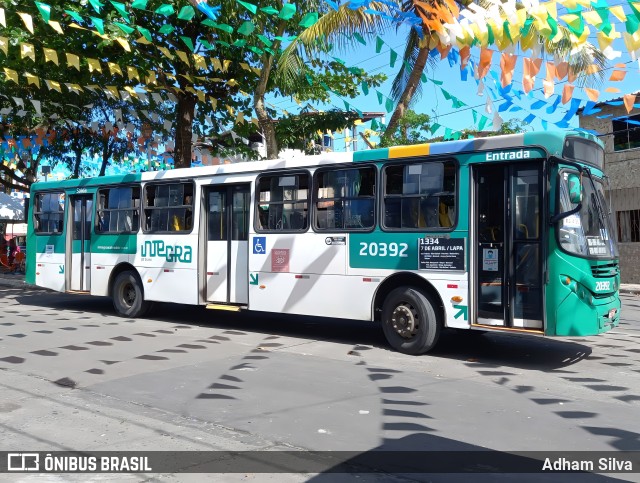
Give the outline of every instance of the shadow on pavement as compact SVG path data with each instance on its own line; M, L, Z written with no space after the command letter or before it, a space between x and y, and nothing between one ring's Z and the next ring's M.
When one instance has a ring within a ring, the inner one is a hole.
M386 350L390 349L378 324L365 321L256 312L233 312L206 310L202 307L176 304L157 303L148 318L167 322L225 329L239 329L272 335L287 336L352 345L367 345ZM496 369L502 367L562 372L562 368L576 364L591 355L591 348L584 344L558 339L489 333L482 334L457 330L444 331L436 348L425 357L436 357L473 363L475 368ZM115 316L111 300L104 297L81 296L40 291L25 292L15 289L15 300L24 306L45 307L57 310L81 311L98 316Z

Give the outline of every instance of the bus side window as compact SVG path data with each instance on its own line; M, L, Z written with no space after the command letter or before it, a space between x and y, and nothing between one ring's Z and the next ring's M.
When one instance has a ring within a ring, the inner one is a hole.
M306 173L295 173L284 175L268 175L260 176L256 184L257 188L257 206L256 229L260 231L305 231L308 227L309 181L310 175Z

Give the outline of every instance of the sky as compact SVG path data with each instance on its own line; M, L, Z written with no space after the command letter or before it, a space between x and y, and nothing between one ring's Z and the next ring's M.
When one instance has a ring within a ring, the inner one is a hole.
M451 63L446 59L438 61L433 70L429 65L425 73L430 80L422 85L422 94L411 107L417 112L427 114L442 127L433 136L444 136L447 127L452 131L477 127L482 115L492 120L495 112L505 101L499 90L500 52L493 53L491 72L484 80L485 88L481 93L469 67L464 80L461 74L459 61ZM376 40L367 40L366 47L358 43L348 52L334 52L335 57L344 59L348 66L360 67L372 74L383 72L390 78L384 85L354 99L345 99L332 95L332 102L320 108L345 108L345 100L353 108L365 112L370 111L385 112L386 97L380 105L376 90L386 96L390 95L392 81L401 66L407 29L380 36L385 42L381 52L376 54ZM505 122L511 119L526 120L527 129L534 130L557 129L556 123L562 121L572 103L563 104L559 98L566 82L556 81L555 94L546 99L542 89L544 67L538 75L533 89L528 95L514 96L522 87L523 58L530 57L530 52L524 53L518 49L514 52L518 57L510 94L513 106L498 113ZM620 98L624 94L640 91L639 63L631 58L621 38L613 41L612 48L623 53L620 57L607 62L607 70L603 81L595 86L601 91L599 102ZM613 82L608 80L616 65L624 62L626 75L622 81ZM296 112L297 105L289 99L280 98L272 102L279 109ZM584 107L588 99L586 93L576 85L572 98L581 100L579 107ZM335 134L335 150L344 150L344 135ZM622 6L626 14L631 13L626 1L607 2L610 7ZM574 115L566 119L567 123L560 126L578 127L578 117ZM597 31L592 26L588 41L598 46ZM471 49L471 63L478 63L480 50L476 47ZM399 55L394 69L390 65L390 48ZM611 16L612 22L619 32L624 32L624 25ZM493 103L493 112L487 112L486 107L488 97ZM446 97L446 92L466 105L462 106ZM605 92L605 88L618 88L619 93ZM364 142L360 138L357 149L365 149ZM566 14L566 10L561 7L558 11L558 16ZM492 129L490 121L484 129ZM389 120L392 113L388 113L385 120Z

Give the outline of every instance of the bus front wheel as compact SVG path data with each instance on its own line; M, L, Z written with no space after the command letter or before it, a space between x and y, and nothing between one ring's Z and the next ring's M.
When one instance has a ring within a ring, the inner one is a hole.
M134 318L142 316L147 312L150 307L150 302L144 300L143 290L139 279L135 273L131 271L124 271L116 276L113 288L113 303L117 314L123 317L129 317Z
M440 334L440 326L436 313L435 305L428 295L414 288L401 287L392 291L385 300L382 311L382 320L384 333L390 345L396 350L406 354L417 355L427 352L435 346Z

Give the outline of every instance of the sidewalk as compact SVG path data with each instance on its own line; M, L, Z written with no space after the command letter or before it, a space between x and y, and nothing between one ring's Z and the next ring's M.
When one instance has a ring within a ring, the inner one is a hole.
M20 273L16 274L4 273L0 273L0 287L5 286L3 287L23 288L27 289L31 286L25 283L25 275Z
M24 282L25 276L24 274L16 274L0 273L0 286L6 286L18 288L27 288L32 287L29 285ZM627 294L640 295L640 284L621 284L619 290L621 294Z

